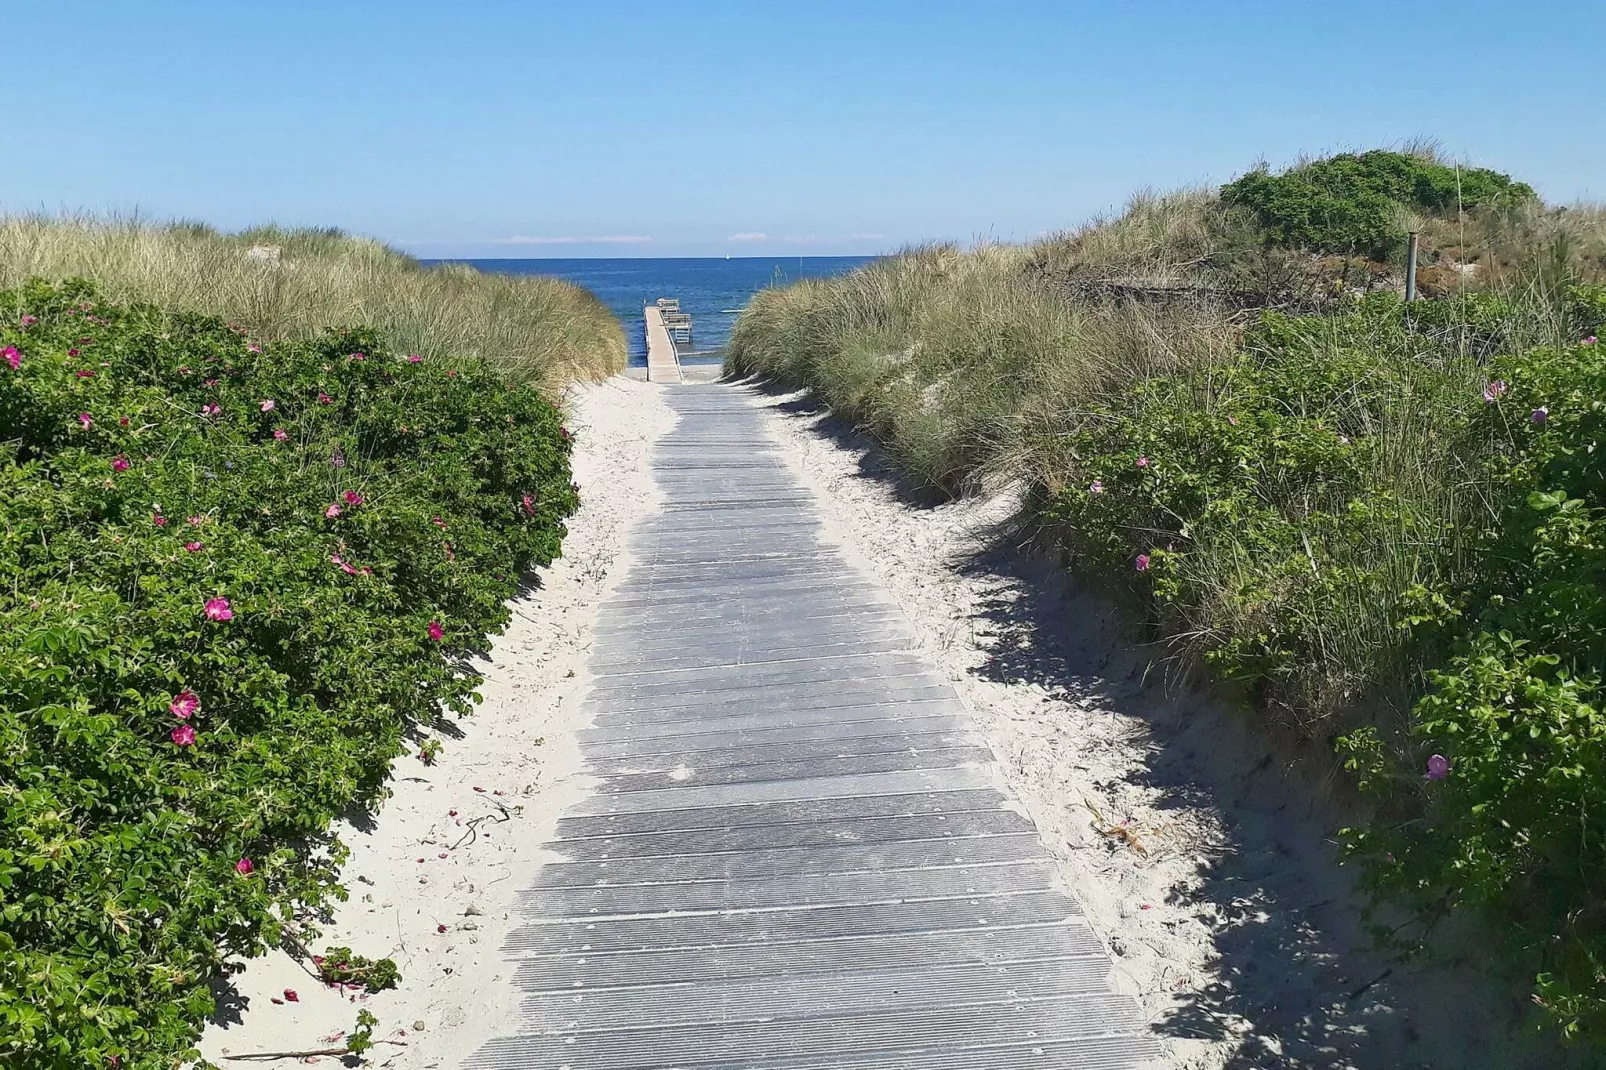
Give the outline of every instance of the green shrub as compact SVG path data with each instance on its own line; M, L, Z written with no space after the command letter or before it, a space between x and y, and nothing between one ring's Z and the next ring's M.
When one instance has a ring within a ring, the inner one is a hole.
M1334 253L1354 253L1385 260L1396 254L1407 238L1399 221L1402 209L1433 216L1454 215L1459 208L1469 210L1534 200L1533 188L1492 170L1470 169L1459 171L1421 155L1374 150L1358 154L1341 154L1301 165L1274 176L1264 169L1253 171L1222 187L1223 201L1252 210L1270 242Z
M1606 353L1597 343L1500 358L1490 368L1492 386L1476 422L1504 507L1480 535L1480 565L1470 582L1439 597L1442 610L1424 622L1460 636L1454 657L1430 675L1432 688L1417 707L1405 756L1398 762L1377 732L1356 733L1345 742L1354 767L1379 799L1383 817L1369 829L1350 831L1349 842L1380 889L1412 901L1429 919L1457 907L1487 911L1537 978L1536 1001L1572 1035L1606 1036L1606 825L1606 700L1600 675L1606 662Z
M1436 473L1451 467L1457 410L1469 410L1474 395L1459 363L1435 352L1408 328L1400 301L1374 297L1346 316L1327 318L1267 314L1231 359L1183 374L1149 378L1051 427L1070 459L1062 488L1040 506L1039 516L1079 558L1078 569L1121 581L1146 601L1155 626L1222 678L1242 682L1258 706L1305 723L1349 706L1382 681L1397 682L1404 653L1396 625L1403 612L1400 591L1447 566L1455 534ZM1436 425L1435 437L1421 435L1422 423Z
M103 304L84 283L0 293L0 595L0 1063L23 1070L169 1066L190 1047L213 1003L207 984L231 957L255 955L283 937L307 937L301 919L344 892L335 881L344 851L328 827L349 806L374 806L405 739L449 712L468 712L478 678L467 663L509 619L504 603L526 570L558 554L564 519L576 506L559 412L532 387L515 388L486 362L410 361L362 330L264 348L217 319Z

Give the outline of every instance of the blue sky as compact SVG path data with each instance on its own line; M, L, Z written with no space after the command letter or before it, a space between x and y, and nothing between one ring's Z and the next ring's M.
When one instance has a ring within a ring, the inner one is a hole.
M0 0L0 209L115 211L201 219L229 229L263 221L337 226L383 238L424 256L735 255L876 252L923 239L1025 239L1115 209L1133 189L1226 181L1262 158L1281 165L1301 154L1434 137L1452 154L1517 174L1554 200L1606 199L1606 119L1597 86L1606 3L1378 2L971 2L864 0L701 2L302 2Z

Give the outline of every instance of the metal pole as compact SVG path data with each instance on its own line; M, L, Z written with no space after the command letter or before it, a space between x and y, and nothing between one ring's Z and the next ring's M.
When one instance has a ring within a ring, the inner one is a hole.
M1416 299L1416 284L1418 249L1418 233L1413 231L1409 235L1405 290L1405 301L1409 303Z

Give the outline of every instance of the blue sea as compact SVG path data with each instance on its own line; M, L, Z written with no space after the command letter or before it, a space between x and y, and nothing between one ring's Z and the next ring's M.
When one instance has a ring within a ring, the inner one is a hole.
M719 361L739 311L758 290L803 278L829 276L847 272L874 258L862 256L804 257L672 258L475 259L462 261L483 272L557 276L594 292L623 322L630 347L630 364L644 366L646 358L642 309L660 297L679 298L681 309L693 316L693 348L703 356L687 357L683 350L682 360Z

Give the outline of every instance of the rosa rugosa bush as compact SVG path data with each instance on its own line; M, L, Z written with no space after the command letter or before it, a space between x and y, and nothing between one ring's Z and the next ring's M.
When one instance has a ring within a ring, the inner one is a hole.
M217 319L102 303L85 283L0 292L0 805L0 1063L17 1068L168 1067L188 1053L213 1002L208 983L230 959L259 953L343 891L336 878L344 850L328 829L338 813L379 801L392 761L421 726L470 709L479 679L468 663L510 619L505 605L525 571L553 559L576 500L560 413L532 387L516 388L485 363L454 365L390 354L370 332L332 332L321 341L265 348Z

